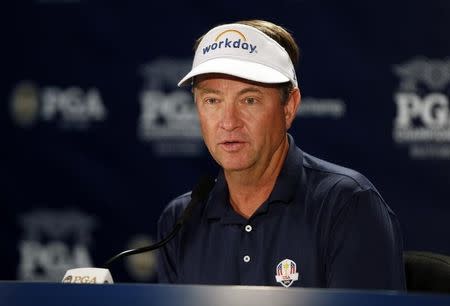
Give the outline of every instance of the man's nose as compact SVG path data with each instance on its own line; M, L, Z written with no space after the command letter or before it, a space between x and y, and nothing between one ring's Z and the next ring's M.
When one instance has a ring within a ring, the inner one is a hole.
M221 122L220 123L220 127L228 131L231 131L241 126L241 122L239 114L239 111L234 103L225 103L222 114Z

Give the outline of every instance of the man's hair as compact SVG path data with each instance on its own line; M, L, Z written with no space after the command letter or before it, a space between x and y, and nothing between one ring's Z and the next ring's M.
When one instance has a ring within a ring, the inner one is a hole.
M291 34L284 28L268 21L253 19L255 20L241 20L234 23L247 25L255 28L262 32L274 40L285 49L289 56L294 66L298 64L300 57L300 50L297 44ZM291 82L288 82L279 84L280 87L281 101L284 105L286 103L289 97L292 90L293 90L293 86ZM204 36L203 35L197 39L194 45L194 52L196 51L200 43Z

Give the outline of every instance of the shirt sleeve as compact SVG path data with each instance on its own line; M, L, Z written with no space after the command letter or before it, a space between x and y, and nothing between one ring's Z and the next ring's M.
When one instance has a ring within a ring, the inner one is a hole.
M330 232L328 247L326 254L326 264L327 286L333 288L377 289L396 290L405 290L405 284L402 238L399 223L395 215L376 191L369 189L355 192L338 214Z
M175 283L177 278L177 273L175 268L176 250L175 237L165 245L157 251L157 277L159 283ZM173 211L169 205L164 211L161 215L157 227L157 238L159 242L168 235L173 228L175 223L175 216L173 216Z

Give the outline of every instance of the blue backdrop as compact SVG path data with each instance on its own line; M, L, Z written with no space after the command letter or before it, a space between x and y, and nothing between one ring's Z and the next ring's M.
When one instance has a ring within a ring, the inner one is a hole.
M450 1L318 1L302 0L254 1L169 1L147 2L63 0L8 1L2 10L4 22L2 44L1 121L3 126L0 240L2 244L0 279L43 280L60 280L67 267L101 265L107 258L124 249L150 242L155 235L158 216L170 199L189 190L202 173L218 171L202 143L192 98L188 90L176 88L177 81L191 66L193 40L215 25L242 19L266 19L285 26L293 33L302 50L302 59L297 71L304 101L291 132L298 145L306 152L362 172L374 183L401 220L406 249L425 250L450 254L450 124L449 108L450 86ZM116 281L154 281L155 260L151 253L118 262L112 269Z

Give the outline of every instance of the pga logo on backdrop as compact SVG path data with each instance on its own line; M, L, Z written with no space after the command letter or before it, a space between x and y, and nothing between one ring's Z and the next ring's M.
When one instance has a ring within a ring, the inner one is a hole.
M450 159L450 110L449 105L450 83L450 59L439 60L420 57L411 60L403 64L394 66L394 73L400 78L399 89L393 94L396 105L396 116L394 120L393 137L396 144L408 146L410 158L415 159Z
M92 259L89 251L89 247L93 239L93 231L98 225L98 220L93 216L88 215L78 210L53 210L41 208L22 214L18 217L18 222L24 232L18 242L19 260L17 278L21 280L44 281L56 281L60 280L65 271L70 268L84 266L92 266Z
M195 156L203 153L204 149L198 117L192 95L188 90L180 88L176 85L181 78L190 68L191 64L191 60L186 60L171 58L158 58L141 66L140 73L143 78L143 87L139 94L139 98L141 109L137 127L137 135L140 140L151 145L152 150L156 155L165 156Z
M48 86L38 87L34 82L28 81L23 81L18 83L12 92L10 102L10 110L12 118L16 125L23 127L31 127L40 122L56 122L60 128L81 130L88 128L93 122L101 122L105 120L107 116L107 110L105 107L99 90L96 87L85 89L75 86L64 88L53 86Z
M395 98L397 105L397 116L395 120L395 126L400 130L412 129L420 123L427 129L432 129L437 130L449 128L449 100L446 95L439 93L432 93L422 97L414 93L400 93L395 96Z

